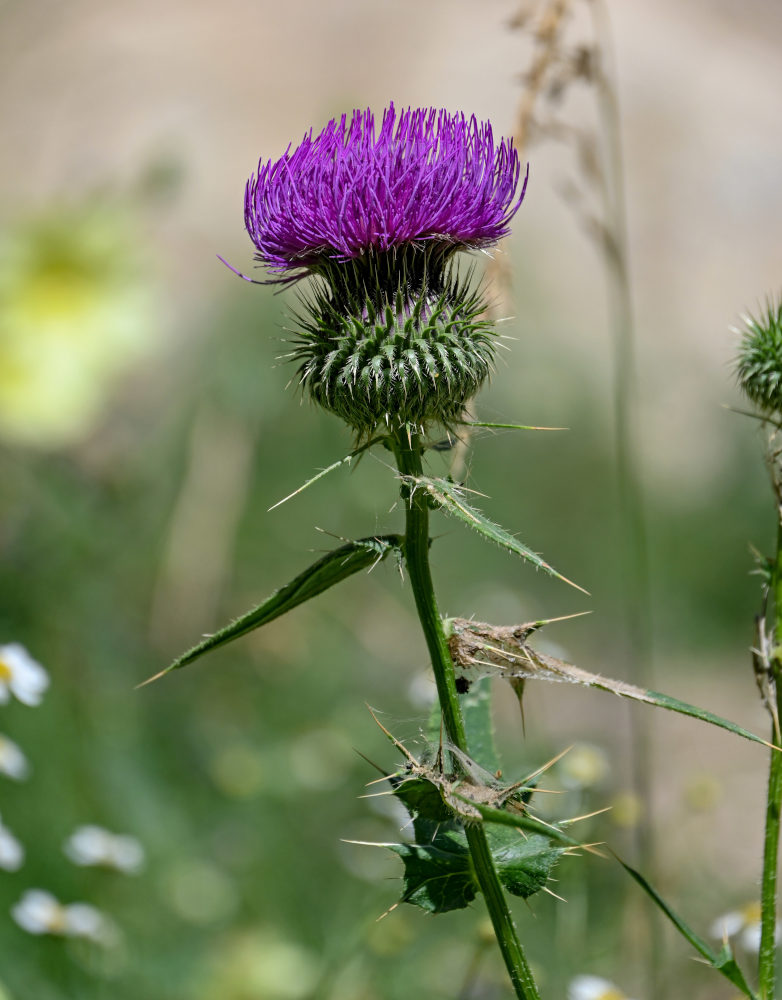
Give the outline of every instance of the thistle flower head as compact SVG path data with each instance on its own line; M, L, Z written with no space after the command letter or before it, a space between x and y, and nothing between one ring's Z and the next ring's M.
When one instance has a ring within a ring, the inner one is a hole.
M524 196L518 155L509 139L495 144L490 124L435 109L408 109L398 113L391 103L377 129L372 111L357 111L330 122L316 137L310 131L299 146L276 161L261 162L245 191L245 222L259 261L270 272L272 282L292 282L309 275L314 279L309 292L303 294L292 358L299 363L299 382L316 402L343 418L361 436L374 434L376 428L424 430L429 422L452 423L493 368L494 338L482 294L453 266L455 251L488 247L507 234L509 223Z
M518 155L510 140L504 138L495 146L491 125L440 109L408 109L397 113L392 102L384 112L378 129L370 109L331 120L317 136L308 131L299 146L275 161L260 161L257 174L248 180L245 197L245 223L260 261L278 281L295 278L329 260L345 261L362 256L369 251L385 251L412 243L437 242L454 249L487 247L507 235L509 223L522 201L525 185L517 196L520 168Z
M740 386L747 397L764 412L782 414L782 297L776 303L769 301L763 314L758 318L746 316L737 361L737 373Z

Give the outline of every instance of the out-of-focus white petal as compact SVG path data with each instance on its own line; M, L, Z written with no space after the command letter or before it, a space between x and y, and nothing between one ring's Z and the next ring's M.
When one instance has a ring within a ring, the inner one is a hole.
M107 918L94 906L84 903L73 903L64 907L65 915L65 934L69 936L89 938L96 941L101 941L105 939L110 924Z
M580 975L572 979L568 987L568 1000L629 1000L624 993L608 980L592 975Z
M75 903L63 905L52 895L44 890L34 889L26 891L12 909L13 919L25 930L35 935L46 934L84 938L105 945L115 944L119 937L119 931L111 920L97 908L87 903Z
M33 659L24 647L17 642L0 646L0 701L4 703L8 701L9 692L26 705L34 706L40 703L49 684L49 678L45 669Z
M761 939L761 922L752 922L745 925L740 934L739 940L743 948L747 951L754 953L758 953L760 949ZM782 942L782 929L778 924L775 928L775 943L778 947Z
M144 860L144 851L142 845L133 837L126 835L116 835L96 825L86 825L76 829L64 844L64 850L69 859L79 866L100 866L113 868L128 874L136 873L142 868Z
M23 865L25 853L23 847L13 834L0 822L0 868L9 871L16 871Z
M748 951L756 953L759 951L761 940L761 926L758 922L746 926L742 931L739 938L742 947ZM777 933L777 941L779 936Z
M734 910L726 913L717 918L712 924L709 931L710 936L720 940L725 937L730 938L736 935L745 927L746 921L744 914L739 910Z
M143 866L145 858L144 848L136 838L128 835L115 835L113 847L113 858L115 867L127 874L137 873Z
M0 773L17 780L22 780L27 777L30 771L29 762L20 747L6 736L0 734Z
M12 908L11 912L14 919L20 927L32 934L57 933L64 933L64 914L63 909L54 897L48 892L38 889L32 889L24 892L20 900Z

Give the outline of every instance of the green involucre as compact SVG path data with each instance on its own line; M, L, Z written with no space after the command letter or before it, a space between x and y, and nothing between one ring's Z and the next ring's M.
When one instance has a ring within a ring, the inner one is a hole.
M764 411L771 413L782 413L782 297L777 303L769 300L764 314L760 318L746 317L737 361L737 373L740 386L749 399Z
M451 263L448 247L434 245L380 253L368 253L365 257L341 263L330 262L320 268L314 287L302 297L303 311L297 318L299 329L292 357L300 363L298 372L301 383L315 401L343 419L363 437L378 428L422 430L430 421L448 424L460 416L465 403L493 370L494 336L491 323L485 317L486 304L479 290L471 287L471 273L460 279Z

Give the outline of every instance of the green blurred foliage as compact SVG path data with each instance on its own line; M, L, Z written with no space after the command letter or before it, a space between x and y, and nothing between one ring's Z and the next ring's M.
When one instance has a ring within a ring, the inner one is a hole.
M410 699L410 686L427 664L409 596L392 559L224 650L138 691L134 688L183 649L289 580L338 539L400 529L396 476L383 449L337 471L271 513L267 508L353 446L347 430L300 398L283 361L286 295L230 282L196 327L160 349L154 360L127 375L102 421L68 450L4 447L0 495L0 638L23 643L51 672L52 686L39 709L13 704L0 709L0 727L26 750L35 771L25 784L2 780L2 818L27 847L25 867L0 879L0 938L3 984L13 1000L284 1000L305 997L363 1000L507 996L503 969L487 941L481 905L433 921L406 906L375 922L397 899L402 866L385 852L343 840L397 840L403 819L382 799L359 799L376 773L353 747L390 769L397 759L365 708L372 703L399 738L416 738L427 710ZM541 304L519 279L522 342L477 405L482 418L569 425L569 432L476 433L467 484L484 493L481 509L591 592L589 599L511 558L445 517L435 521L434 568L443 612L503 622L592 609L593 617L558 627L578 662L616 677L627 677L612 435L604 387L530 329ZM744 651L758 597L746 541L766 545L772 520L754 428L721 412L713 419L726 456L719 486L695 501L648 489L657 658L691 659L695 670L732 658L752 685ZM562 996L570 975L591 967L629 985L636 974L621 958L626 944L641 933L644 905L616 865L592 857L564 859L556 888L569 902L543 897L517 905L519 925L547 996ZM24 889L41 886L65 901L86 900L108 912L123 930L123 945L111 951L22 932L7 914ZM72 867L61 851L72 828L90 821L140 838L148 863L138 877ZM529 715L523 743L517 718L501 713L507 778L522 777L593 727L586 711L577 730L547 732ZM667 872L667 885L696 924L727 908L721 894L741 891L725 875L698 904L705 872ZM549 816L573 816L608 804L626 790L619 767L594 787L561 787ZM630 847L620 817L634 823L633 808L587 822L578 836ZM704 982L681 943L671 941L670 977L681 997ZM621 751L620 723L603 733L609 758ZM450 453L432 456L432 473L448 471Z

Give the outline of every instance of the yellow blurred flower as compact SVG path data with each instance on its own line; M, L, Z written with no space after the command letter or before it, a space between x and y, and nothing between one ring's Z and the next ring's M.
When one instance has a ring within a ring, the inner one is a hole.
M196 995L200 1000L298 1000L315 996L321 969L318 957L299 943L284 937L274 928L259 928L242 932L222 941L215 942L211 961L212 967L200 980L200 987Z
M640 823L644 812L643 803L633 792L625 792L617 795L610 803L611 811L609 815L613 823L620 828L633 829Z
M0 241L0 436L23 445L53 447L76 443L91 430L117 378L148 347L155 328L154 304L146 264L127 211L99 203L83 209L62 209L18 225Z
M577 790L587 789L600 785L605 779L609 772L609 761L606 753L601 747L587 743L575 743L557 764L557 772L563 785L568 789Z

